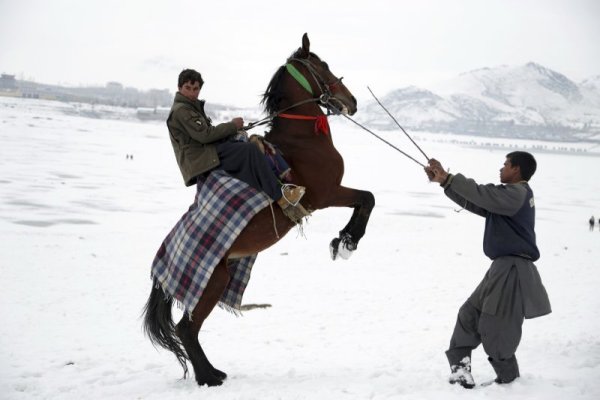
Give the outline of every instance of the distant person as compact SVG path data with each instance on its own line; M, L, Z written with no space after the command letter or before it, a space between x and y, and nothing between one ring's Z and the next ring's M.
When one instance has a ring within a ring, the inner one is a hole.
M230 121L213 126L204 109L205 100L197 100L204 82L200 73L192 69L185 69L180 74L178 80L178 89L167 122L171 141L185 185L190 186L197 182L198 177L215 169L220 169L260 191L264 192L283 209L285 214L293 218L289 214L305 193L305 187L291 185L281 185L265 158L256 145L238 138L240 131L243 136L243 119L239 116ZM296 218L298 213L292 213Z
M446 353L451 368L450 383L457 383L466 388L471 388L475 385L471 370L471 352L481 343L496 374L495 382L499 384L510 383L520 375L515 353L520 342L524 318L533 318L549 314L551 309L548 297L534 262L540 257L536 243L534 195L528 183L536 168L536 162L533 156L526 152L516 151L508 154L499 175L502 185L480 185L460 174L453 175L446 172L439 161L431 159L425 170L430 180L440 183L448 197L462 207L486 219L483 243L484 253L493 261L482 281L460 309L448 351Z
M593 231L594 229L595 223L595 219L593 215L592 215L589 220L589 227L590 231ZM599 226L600 224L600 218L599 220Z

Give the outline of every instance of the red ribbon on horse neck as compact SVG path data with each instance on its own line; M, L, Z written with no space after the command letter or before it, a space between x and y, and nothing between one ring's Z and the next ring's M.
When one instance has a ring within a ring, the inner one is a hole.
M327 116L324 114L318 116L314 116L291 114L286 114L282 113L277 116L280 117L289 119L304 120L315 120L315 126L314 130L315 134L323 133L326 137L330 132L330 128L328 122Z

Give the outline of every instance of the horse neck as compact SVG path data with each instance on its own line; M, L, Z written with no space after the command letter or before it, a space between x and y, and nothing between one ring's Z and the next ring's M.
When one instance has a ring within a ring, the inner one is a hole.
M317 165L321 161L320 158L338 157L339 155L333 143L332 137L332 133L315 132L316 120L301 120L278 117L274 119L271 129L265 136L267 140L276 145L281 149L284 155L292 165L306 165L305 161L310 160L310 164ZM316 117L325 115L320 107L314 103L295 108L290 112L285 112L290 114Z
M304 121L284 118L278 118L276 117L273 122L272 128L268 135L271 139L276 141L298 135L306 139L310 139L310 132L314 132L314 121L308 120ZM300 99L289 99L283 100L279 106L279 114L290 114L302 116L318 117L324 115L323 111L316 101L303 104L298 104L307 99L298 98ZM308 130L312 123L313 128Z
M267 140L278 146L286 153L286 150L295 150L296 147L304 149L311 148L315 146L324 147L334 147L331 136L331 132L327 134L320 132L315 132L315 127L316 121L311 119L303 120L279 117L274 119L271 129L265 136ZM291 112L286 113L302 116L323 116L324 114L317 105L317 110L309 108L303 109L299 107Z
M315 133L315 120L297 120L277 118L271 131L267 134L266 139L279 147L288 163L291 169L293 183L307 187L307 191L302 204L312 209L320 209L326 207L328 201L327 195L335 186L339 186L344 172L343 158L333 144L331 134Z
M287 113L313 116L317 116L324 115L324 113L322 109L317 102L312 102L310 103L302 104L291 109L287 111Z
M273 122L271 130L266 136L266 139L277 145L283 150L284 154L292 154L297 155L299 148L305 150L317 146L334 148L330 135L324 136L320 133L315 135L315 120L298 120L276 117ZM304 103L304 101L310 100L303 88L299 87L297 83L290 77L285 85L285 95L278 106L281 113L316 117L325 115L323 111L316 100Z

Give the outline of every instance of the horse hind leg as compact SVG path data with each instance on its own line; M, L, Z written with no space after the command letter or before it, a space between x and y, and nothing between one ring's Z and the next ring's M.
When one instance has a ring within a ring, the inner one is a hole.
M181 341L184 348L193 367L196 381L199 385L216 386L221 385L227 376L225 373L214 368L207 358L203 350L198 341L196 330L193 326L193 323L189 320L187 315L184 315L182 319L177 325L176 332Z
M182 318L176 326L176 333L180 340L186 352L193 367L196 380L199 385L216 386L221 385L226 378L227 374L213 367L207 358L198 340L198 335L204 321L212 311L219 300L229 281L229 275L226 264L227 264L225 257L215 268L198 303L192 312L191 319L188 314L184 314Z

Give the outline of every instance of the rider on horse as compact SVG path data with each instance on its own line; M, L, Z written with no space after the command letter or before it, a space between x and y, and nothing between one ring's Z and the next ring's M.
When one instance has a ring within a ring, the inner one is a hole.
M196 100L203 81L199 73L185 70L180 77L179 88L168 123L176 156L186 184L200 183L195 201L163 241L152 264L152 289L144 310L144 329L152 343L173 352L187 374L187 360L192 364L198 385L219 386L228 375L212 366L197 339L203 324L217 304L230 311L240 310L242 298L256 255L279 241L295 224L294 218L289 218L289 211L305 210L301 205L291 206L285 202L266 158L254 145L245 141L236 142L235 136L242 125L241 117L213 127L203 111L203 102ZM365 231L375 200L371 192L341 186L344 170L343 156L336 150L323 108L352 115L357 111L357 100L339 78L332 73L328 64L311 51L308 35L304 33L301 46L274 74L262 98L271 128L264 138L286 156L286 163L273 159L280 178L302 185L295 190L283 189L298 200L306 186L306 195L301 199L307 209L314 211L332 207L350 207L354 210L349 221L329 245L332 258L348 258L356 248ZM172 305L176 301L182 305L184 313L177 325L173 322ZM268 208L270 199L275 200L286 209ZM245 188L238 192L230 190L236 183ZM291 177L286 174L288 163L294 169ZM223 197L235 203L212 201ZM217 214L220 218L206 218ZM264 192L257 192L253 185Z
M305 188L301 186L281 185L264 156L256 145L236 138L243 125L243 119L239 116L230 121L213 126L204 109L205 102L197 99L204 82L200 73L191 69L185 69L180 74L178 80L178 89L167 122L173 149L186 186L194 185L200 175L208 175L213 169L220 169L260 191L264 192L283 209L285 214L294 220L298 219L298 203L304 194Z

